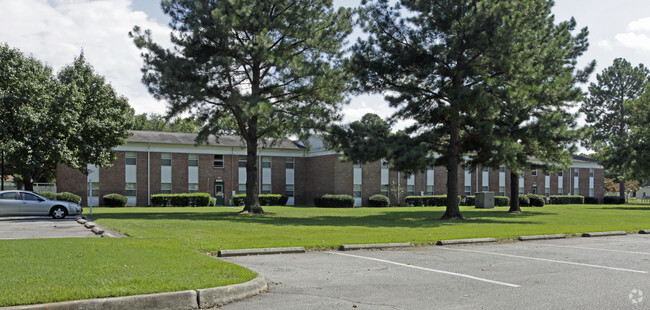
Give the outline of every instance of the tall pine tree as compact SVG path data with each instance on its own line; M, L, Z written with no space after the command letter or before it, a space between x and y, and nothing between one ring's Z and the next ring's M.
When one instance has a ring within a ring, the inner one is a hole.
M337 112L345 99L347 75L340 65L344 40L351 31L351 11L347 9L333 9L331 0L171 0L162 2L163 11L171 17L173 49L165 49L151 39L150 33L135 27L131 34L137 46L143 50L143 81L154 96L170 102L168 117L188 112L207 124L200 132L198 141L205 141L207 135L235 131L247 145L247 198L243 213L263 213L259 200L257 155L258 147L268 139L283 138L293 134L305 137L312 128L322 128L331 121L338 118Z

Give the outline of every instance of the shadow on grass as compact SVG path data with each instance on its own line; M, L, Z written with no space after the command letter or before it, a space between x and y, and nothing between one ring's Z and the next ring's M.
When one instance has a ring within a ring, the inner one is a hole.
M597 207L588 208L586 209L603 210L623 210L642 211L650 211L650 206L646 207L641 207L623 206L612 206L608 207L601 207L597 208Z
M380 214L375 214L360 216L341 215L311 216L286 216L285 212L277 212L271 215L242 215L232 212L190 212L152 213L144 212L100 214L93 216L94 220L108 219L127 220L140 220L144 221L153 220L205 221L237 223L265 224L276 226L349 226L380 227L408 227L417 228L436 227L448 225L481 224L535 224L529 219L541 215L556 215L552 213L546 213L531 211L515 214L510 214L505 211L501 212L467 211L462 212L466 220L442 220L438 219L444 214L444 209L437 209L433 211L387 211Z

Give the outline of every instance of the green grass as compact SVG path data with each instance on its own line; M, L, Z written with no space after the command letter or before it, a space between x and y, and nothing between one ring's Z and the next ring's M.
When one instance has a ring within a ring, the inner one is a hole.
M0 282L0 306L40 303L89 298L129 295L203 288L244 282L256 277L252 271L204 255L223 249L299 246L310 248L334 248L342 244L397 242L409 242L421 244L447 239L490 237L505 239L522 235L589 232L615 230L635 231L650 228L650 205L552 205L541 208L523 208L524 214L508 214L503 206L488 210L460 207L467 221L438 221L444 211L442 207L328 209L293 207L264 207L269 214L260 216L238 215L239 208L95 208L91 217L99 224L128 234L131 238L12 240L0 240L0 260L3 264Z

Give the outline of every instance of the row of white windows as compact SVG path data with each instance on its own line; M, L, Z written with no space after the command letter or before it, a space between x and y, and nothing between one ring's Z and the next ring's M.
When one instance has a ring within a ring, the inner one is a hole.
M136 152L126 152L125 157L126 165L136 165L137 161ZM171 166L172 158L171 153L161 153L161 166ZM213 166L215 168L224 168L224 155L214 155ZM198 154L188 154L188 166L194 167L198 167ZM294 157L285 157L285 169L294 169L295 161ZM271 168L271 157L267 156L262 156L262 168ZM240 158L238 163L238 167L246 167L247 161L248 160L244 158Z

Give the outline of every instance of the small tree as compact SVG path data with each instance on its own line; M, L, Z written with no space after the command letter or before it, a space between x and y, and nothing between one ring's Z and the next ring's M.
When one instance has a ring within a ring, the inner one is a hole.
M395 202L397 206L401 206L401 200L404 196L406 192L406 190L402 187L398 185L396 181L392 181L389 190L395 200Z

